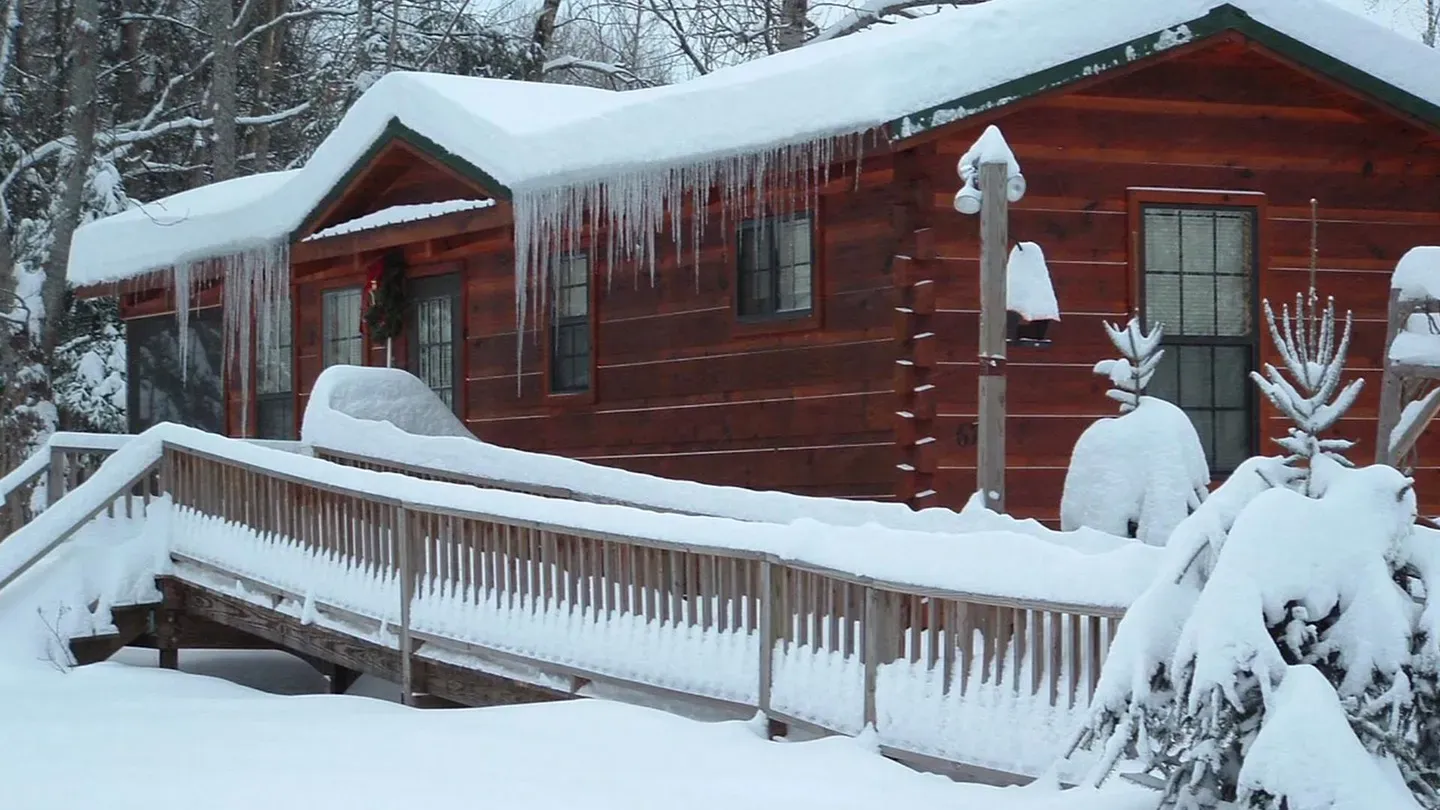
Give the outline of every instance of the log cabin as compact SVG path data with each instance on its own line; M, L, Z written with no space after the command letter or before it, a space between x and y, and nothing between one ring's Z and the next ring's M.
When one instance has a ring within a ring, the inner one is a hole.
M396 364L417 373L483 440L676 478L808 494L959 508L975 490L979 227L954 209L957 160L988 125L999 125L1023 168L1029 191L1009 212L1009 236L1042 245L1063 314L1041 341L1023 340L1017 323L1009 349L1006 477L1012 514L1055 520L1070 450L1087 424L1116 412L1092 364L1113 354L1101 326L1136 314L1166 326L1166 360L1149 393L1175 401L1193 417L1217 480L1287 427L1245 378L1273 358L1261 302L1290 303L1310 279L1313 199L1318 207L1318 287L1357 319L1347 373L1367 379L1365 394L1343 424L1358 461L1371 459L1390 273L1404 251L1440 237L1440 58L1427 48L1319 0L1004 0L825 42L666 87L621 92L405 73L388 75L364 95L304 167L197 189L82 227L71 254L70 279L85 295L120 295L129 335L131 429L170 419L236 435L293 438L313 380L328 364ZM1419 489L1432 515L1440 504L1436 438L1420 443Z

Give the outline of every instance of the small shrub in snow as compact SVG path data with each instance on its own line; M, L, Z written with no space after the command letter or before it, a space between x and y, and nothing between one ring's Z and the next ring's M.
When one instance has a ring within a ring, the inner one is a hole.
M1143 394L1163 353L1159 346L1164 331L1158 326L1147 335L1137 320L1132 319L1123 330L1105 323L1107 334L1123 357L1096 363L1095 372L1109 379L1113 387L1106 395L1120 403L1121 417L1100 419L1085 430L1074 448L1065 481L1061 506L1062 528L1067 531L1086 527L1141 540L1152 545L1164 545L1177 525L1205 500L1210 474L1202 445L1190 419L1180 408Z
M1307 299L1297 294L1294 320L1288 306L1282 308L1282 319L1278 326L1269 301L1264 304L1270 333L1288 376L1272 365L1266 363L1264 376L1252 371L1251 376L1264 395L1294 423L1287 436L1275 440L1289 455L1287 461L1301 469L1308 488L1308 470L1313 459L1323 455L1349 466L1350 462L1342 455L1355 444L1342 438L1323 438L1354 403L1364 384L1359 378L1341 388L1341 380L1352 331L1352 315L1347 311L1343 335L1337 347L1334 300L1330 298L1323 313L1317 313L1318 299L1312 288Z
M1341 808L1440 807L1440 712L1435 685L1440 641L1440 611L1424 600L1440 582L1440 532L1417 528L1413 482L1392 468L1378 465L1356 470L1317 456L1306 479L1277 459L1252 459L1176 530L1161 575L1132 606L1115 637L1097 690L1090 723L1075 743L1101 753L1088 781L1100 783L1126 758L1165 778L1161 808L1214 808L1226 802L1256 810L1337 810Z

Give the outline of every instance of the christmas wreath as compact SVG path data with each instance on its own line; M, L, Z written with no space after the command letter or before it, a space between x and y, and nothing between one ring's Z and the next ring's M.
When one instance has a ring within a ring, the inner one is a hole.
M364 317L372 341L386 341L399 336L403 327L403 320L406 303L403 253L393 250L372 266L367 279L368 304Z

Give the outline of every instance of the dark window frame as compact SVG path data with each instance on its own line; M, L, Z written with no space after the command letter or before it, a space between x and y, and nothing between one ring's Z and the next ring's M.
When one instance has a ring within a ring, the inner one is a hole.
M544 374L544 387L547 397L593 402L595 396L597 367L596 324L597 286L593 283L596 274L591 254L585 249L551 257L548 296ZM560 310L564 293L584 287L585 311L583 315L561 315ZM576 261L584 261L583 283L566 283L569 273L562 273L562 269L569 270ZM578 338L583 338L585 349L583 353L575 351L562 354L564 344L574 345ZM583 369L585 377L583 381L576 380L578 369Z
M1182 325L1165 324L1166 333L1161 346L1172 354L1161 363L1179 362L1183 347L1235 347L1245 349L1247 364L1243 378L1243 401L1248 439L1247 456L1258 454L1262 440L1263 404L1248 376L1249 371L1261 368L1262 336L1260 306L1266 249L1266 197L1262 193L1234 191L1197 191L1170 189L1131 188L1128 192L1131 245L1130 253L1132 288L1135 292L1135 309L1148 327L1147 270L1145 219L1147 212L1156 210L1247 211L1251 221L1250 278L1244 290L1247 297L1249 332L1245 336L1189 335L1183 333ZM1222 479L1233 472L1233 467L1216 465L1216 459L1207 457L1213 477ZM1212 405L1216 364L1211 360ZM1205 409L1214 412L1237 409L1212 407Z
M743 324L795 321L806 321L817 316L819 306L818 239L817 218L812 210L742 220L736 227L735 242L734 309L737 321ZM785 270L793 270L802 264L795 262L785 263L780 256L779 227L802 221L807 225L803 230L808 240L808 306L804 308L779 309ZM755 286L753 277L761 273L768 273L766 306L757 310L747 309L747 302L760 300L746 294ZM747 250L747 235L757 244L763 241L766 263L762 266L758 256L752 257Z

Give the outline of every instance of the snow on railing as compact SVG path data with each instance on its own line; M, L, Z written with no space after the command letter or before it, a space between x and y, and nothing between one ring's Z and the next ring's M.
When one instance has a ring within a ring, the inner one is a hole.
M17 468L0 479L0 540L21 528L47 506L52 504L88 478L110 454L116 451L133 437L124 435L58 432L51 435L41 447ZM43 481L45 487L40 498L35 492Z
M320 459L285 460L255 448L207 448L214 438L178 434L164 447L163 476L174 507L171 551L181 571L282 594L313 617L361 617L373 628L364 635L419 656L461 662L494 654L594 680L683 694L763 713L775 721L852 735L874 725L883 745L905 752L1015 772L1037 772L1087 707L1112 633L1127 601L1123 555L1084 555L1018 535L992 531L979 542L892 530L757 524L550 499L335 466ZM1032 545L984 554L984 543ZM1007 577L997 559L1016 569Z

